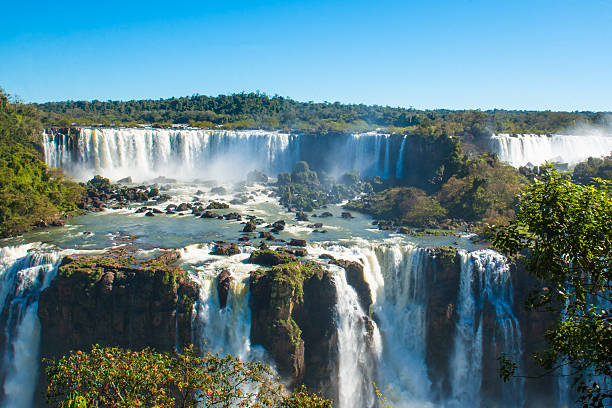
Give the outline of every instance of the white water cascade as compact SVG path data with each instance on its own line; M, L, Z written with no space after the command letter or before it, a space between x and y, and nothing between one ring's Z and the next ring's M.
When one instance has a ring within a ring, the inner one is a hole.
M353 134L347 136L341 151L337 152L335 172L339 173L342 172L356 170L363 176L380 176L388 179L390 172L391 161L390 142L390 135L374 131L370 132Z
M59 251L48 251L29 245L0 248L0 321L3 331L0 341L1 364L0 377L2 388L0 395L0 406L8 408L30 408L33 403L34 392L38 378L39 366L40 324L37 313L39 295L50 283L57 271L61 258Z
M395 177L399 179L402 178L403 174L403 168L404 154L407 136L403 136L400 148L396 168Z
M369 341L363 321L367 313L360 308L355 291L347 283L342 270L336 273L336 283L338 290L338 317L340 408L373 406L373 392L367 385L374 381L392 406L396 408L433 407L437 406L469 408L481 406L484 363L490 364L502 352L518 361L521 357L521 337L517 319L513 313L513 291L509 266L505 258L492 250L460 251L461 264L460 285L457 289L457 321L452 330L454 337L448 339L449 355L448 368L451 390L448 396L434 395L427 365L428 345L428 302L435 289L435 255L425 248L393 243L373 244L363 241L352 242L309 248L313 254L328 253L336 258L355 261L363 264L365 277L370 286L373 302L371 309L374 320ZM502 395L493 397L496 405L507 408L523 406L522 381L516 380L502 389ZM427 275L430 268L434 275Z
M612 151L612 135L601 134L577 135L545 135L523 134L518 135L498 134L491 137L490 142L491 150L497 154L501 160L507 162L516 168L530 164L536 166L542 165L545 161L567 163L572 166L591 157L601 157L609 155Z
M248 253L239 254L229 257L210 255L211 245L195 245L182 249L182 260L194 266L190 277L200 285L199 299L194 306L193 327L193 341L200 349L223 354L231 354L247 361L267 361L263 348L259 347L252 347L250 341L251 319L250 310L248 302L248 277L251 270L256 269L257 265L246 264L242 262L248 257ZM217 291L217 275L224 269L229 270L234 278L230 285L226 308L221 308Z
M481 389L483 378L483 359L492 357L484 355L484 342L491 342L496 355L501 352L518 361L521 355L520 330L517 319L512 311L513 303L513 292L510 272L507 259L492 250L482 250L469 253L461 250L461 274L457 310L458 318L454 343L454 349L450 367L452 393L451 406L464 407L480 407ZM522 380L516 379L503 388L503 401L500 401L504 407L521 407L523 402ZM484 308L491 307L494 314L494 328L492 338L484 336L486 318Z
M130 176L136 181L149 180L160 176L188 181L196 179L242 180L250 170L257 169L274 174L289 170L299 156L299 145L295 136L286 133L257 130L243 131L228 131L185 129L178 130L131 128L81 128L78 134L67 137L52 131L42 134L46 164L53 167L61 167L70 175L83 180L100 173L114 180Z

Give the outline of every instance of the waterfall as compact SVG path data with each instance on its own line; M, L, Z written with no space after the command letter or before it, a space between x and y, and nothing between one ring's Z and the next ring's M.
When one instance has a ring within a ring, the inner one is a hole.
M483 378L483 359L497 358L497 352L503 352L517 361L521 360L520 333L518 321L513 312L513 292L510 271L506 258L491 250L482 250L469 253L461 250L461 274L457 309L458 319L456 326L453 355L450 364L452 395L451 401L453 406L479 407L481 400L481 389ZM503 407L522 407L522 381L516 379L503 387ZM494 355L483 355L483 346L485 342L493 343ZM490 306L494 315L494 321L489 323L485 311ZM484 330L495 333L490 337L484 337ZM491 329L483 327L488 323L494 325Z
M402 178L403 174L403 169L404 153L407 136L403 136L400 148L397 162L396 169L395 177L398 179Z
M2 369L0 373L0 381L2 381L2 390L0 401L1 407L22 407L27 408L32 406L35 387L38 379L40 335L40 324L37 313L39 295L50 283L57 271L61 257L58 251L35 250L30 244L16 247L8 247L0 248L0 306L1 310L0 323L4 331L0 340L0 350L2 357Z
M178 130L131 128L81 128L78 134L71 138L53 132L42 134L46 164L55 167L61 167L76 178L86 179L95 174L102 174L114 180L129 176L138 181L146 180L161 176L190 181L194 179L218 179L229 180L242 179L250 170L259 169L274 175L279 172L290 170L294 162L298 160L300 150L295 136L286 133L257 130L245 131L229 131L184 129Z
M184 262L195 265L191 272L191 278L200 285L199 299L194 306L193 325L193 342L202 350L234 355L246 361L267 361L262 347L252 347L250 342L251 320L249 304L249 289L248 278L250 270L256 269L257 265L243 264L249 253L238 254L230 257L223 257L210 255L211 245L205 245L201 248L193 245L182 250L182 257ZM222 269L228 269L234 278L230 285L226 308L221 309L217 289L217 276Z
M372 384L374 380L376 362L380 347L374 333L368 333L365 317L366 315L359 304L358 298L354 289L347 283L344 271L334 274L337 293L336 315L338 335L338 349L339 407L343 408L356 407L373 407L376 402Z
M391 401L393 406L399 408L418 405L423 406L428 405L429 394L431 383L428 377L427 366L425 361L426 347L428 286L425 271L429 255L427 249L408 246L396 246L380 246L375 249L376 259L384 279L384 283L373 309L378 321L383 344L383 355L378 374L378 381L385 396Z
M524 134L518 135L500 134L491 136L490 143L491 150L497 154L501 160L507 162L516 168L530 164L536 166L542 165L545 161L566 163L574 165L591 157L601 157L609 155L612 151L612 136L603 134L597 135L544 135Z
M384 141L385 139L385 152L384 165L384 169L383 178L389 178L390 176L390 139L389 135L386 135Z

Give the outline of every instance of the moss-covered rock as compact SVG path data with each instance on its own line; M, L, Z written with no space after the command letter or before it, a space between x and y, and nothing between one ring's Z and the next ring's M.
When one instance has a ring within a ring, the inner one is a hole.
M262 249L253 251L249 258L249 263L262 265L263 266L274 266L296 261L295 255L289 253L284 251L277 251L269 249Z
M198 294L197 286L176 263L181 255L176 251L167 251L154 258L139 258L130 250L125 248L108 251L101 254L85 256L72 255L64 258L55 280L41 293L38 311L42 328L42 356L55 357L75 349L87 350L93 344L137 349L149 346L159 350L170 351L177 345L182 346L191 342L191 321L193 306Z
M332 360L331 355L331 344L334 340L334 320L335 288L330 273L314 262L303 262L295 261L281 264L269 269L260 269L252 272L250 281L251 323L251 340L253 344L263 345L276 362L280 373L298 383L306 379L321 389L325 378L330 378Z

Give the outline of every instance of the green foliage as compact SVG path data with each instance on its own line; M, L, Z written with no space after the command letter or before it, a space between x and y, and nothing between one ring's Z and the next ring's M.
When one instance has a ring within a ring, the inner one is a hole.
M612 403L612 317L612 181L594 180L592 185L582 186L572 183L568 174L558 172L549 166L544 168L537 181L525 189L520 198L520 207L516 221L497 231L494 241L496 247L510 254L526 253L526 257L522 258L527 270L545 282L545 287L535 292L530 300L529 308L556 310L560 315L557 326L545 335L550 347L538 356L538 363L547 370L555 372L565 365L570 367L575 379L575 387L584 406L601 406Z
M104 348L94 345L89 353L78 351L62 357L56 361L46 360L46 371L49 381L46 396L50 406L63 408L82 407L110 407L123 408L139 406L167 408L180 407L295 407L330 408L332 403L301 388L288 395L273 376L269 367L262 363L243 362L232 356L222 357L211 352L200 356L192 346L186 348L182 354L173 356L148 349L132 351L115 348Z
M507 223L514 218L518 195L521 187L526 181L515 168L503 163L498 162L494 156L484 155L466 162L464 174L458 174L451 177L442 187L438 195L439 202L448 210L449 217L462 219L470 222L479 221L494 225Z
M366 212L370 214L375 218L379 220L393 220L401 224L417 226L431 226L435 225L445 217L447 212L440 204L436 198L431 196L427 196L424 191L414 187L399 187L386 190L372 197L352 202L345 208Z
M41 160L39 150L38 139L42 130L36 108L18 103L10 103L7 96L0 89L0 237L22 233L37 225L44 225L77 211L76 202L82 195L83 189L78 185L66 179L59 170L47 168Z
M586 161L579 163L574 169L572 178L576 183L585 184L594 184L593 178L600 178L606 180L612 180L612 155L611 155L602 159L598 158L590 158Z
M181 124L211 128L233 129L250 128L275 129L291 129L308 132L329 133L359 131L387 127L394 133L412 133L430 136L441 134L480 138L494 132L523 133L552 133L580 123L604 124L605 118L604 114L588 112L539 112L494 110L485 112L476 110L455 111L447 110L422 110L375 106L328 103L299 102L279 96L269 96L259 93L242 93L213 97L200 95L156 100L106 101L79 101L53 102L36 105L44 113L42 119L46 125L66 126L74 122L82 125L101 124L105 125L116 124L154 123L164 125Z
M393 221L398 224L420 227L433 227L450 226L444 223L450 218L464 222L476 222L483 227L488 224L495 225L507 223L514 218L517 199L521 187L527 180L514 168L497 160L495 156L486 154L470 159L463 157L460 163L454 165L455 171L444 172L445 166L441 167L446 176L440 175L441 179L447 178L438 192L429 194L415 187L394 187L373 195L350 202L346 208L368 213L378 220Z

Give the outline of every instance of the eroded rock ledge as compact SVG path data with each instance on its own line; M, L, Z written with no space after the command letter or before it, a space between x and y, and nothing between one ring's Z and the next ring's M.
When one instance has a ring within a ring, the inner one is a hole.
M42 330L41 352L43 357L56 357L72 350L87 350L94 344L124 347L134 349L149 347L162 351L172 351L177 346L181 347L191 342L191 322L192 306L197 297L197 286L176 263L181 255L176 251L166 251L157 257L146 259L138 258L132 250L126 247L88 256L72 255L64 258L56 278L40 297L38 312Z

